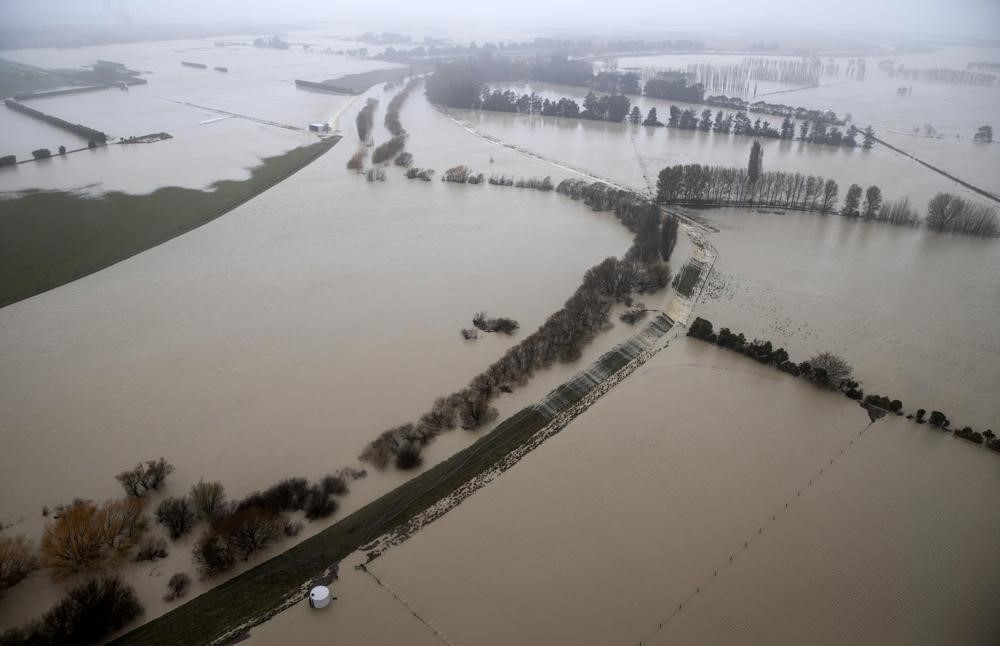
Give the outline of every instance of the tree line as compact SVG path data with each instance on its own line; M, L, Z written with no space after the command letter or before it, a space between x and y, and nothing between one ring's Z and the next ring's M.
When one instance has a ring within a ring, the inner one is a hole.
M630 99L620 94L599 96L593 92L588 92L581 107L575 100L564 97L557 100L543 99L535 93L519 95L511 90L491 89L483 86L480 96L470 106L477 109L505 112L535 114L616 122L622 122L629 113Z
M764 364L772 366L794 376L804 378L816 384L839 392L849 398L862 402L869 411L873 408L882 412L872 417L873 421L885 413L904 415L903 404L900 400L877 394L866 395L860 383L852 378L853 371L849 363L840 357L829 352L822 352L801 363L795 363L784 348L773 346L771 342L758 340L748 341L744 334L732 332L729 328L722 327L716 334L712 322L698 316L688 329L687 336L715 344L721 347L743 354ZM967 426L953 432L956 436L980 445L985 443L992 450L1000 452L1000 441L990 428L981 433ZM920 408L913 414L906 414L907 418L919 424L928 423L948 432L951 422L942 411L933 410L925 421L927 410Z
M703 109L699 114L695 109L689 108L683 110L671 104L666 123L661 122L656 107L651 107L645 119L641 121L642 125L657 127L663 126L688 130L789 140L796 139L796 125L790 116L785 116L781 124L776 128L768 121L758 118L752 122L746 112L728 113L718 110L714 115L710 109ZM875 141L875 132L870 126L862 132L852 125L845 133L834 127L827 129L827 124L821 120L810 124L807 120L799 123L799 140L805 142L854 148L858 146L857 136L863 137L862 147L867 150L873 146ZM640 123L641 116L636 106L630 115L630 122Z
M760 157L753 157L753 150L748 168L705 166L698 164L677 165L661 169L657 182L657 202L664 204L717 207L722 206L763 207L817 212L823 214L838 213L844 217L909 226L924 225L933 230L985 237L1000 236L1000 221L994 208L948 193L937 193L928 204L926 217L922 220L907 198L885 202L880 187L874 185L865 188L853 183L847 190L843 204L838 211L839 186L836 180L790 172L760 170Z
M630 303L633 293L653 293L669 284L670 272L667 263L676 240L678 222L671 216L664 217L655 204L632 192L614 188L602 183L589 184L578 180L565 180L557 186L556 191L573 199L582 200L594 210L611 211L636 236L624 259L610 257L586 271L580 286L569 299L534 332L509 349L501 358L471 380L466 388L436 400L430 409L416 421L388 429L366 446L359 459L381 469L393 464L400 469L411 469L421 465L421 450L440 433L459 427L473 431L493 421L498 414L491 402L499 395L527 382L534 372L559 362L569 362L578 359L586 345L609 323L613 303Z

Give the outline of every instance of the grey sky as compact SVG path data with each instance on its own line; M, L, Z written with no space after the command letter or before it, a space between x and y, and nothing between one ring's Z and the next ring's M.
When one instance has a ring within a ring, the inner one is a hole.
M720 29L730 26L755 27L805 27L815 31L870 31L995 37L1000 23L1000 0L714 0L707 2L664 0L633 0L622 3L588 2L584 0L421 0L417 1L379 0L372 2L336 0L0 0L0 21L5 25L43 22L66 23L113 23L112 12L117 4L123 6L133 21L141 23L186 22L296 22L314 20L357 20L444 26L456 29L467 27L481 30L484 25L538 29L559 27L605 31L612 29L643 31L692 27Z

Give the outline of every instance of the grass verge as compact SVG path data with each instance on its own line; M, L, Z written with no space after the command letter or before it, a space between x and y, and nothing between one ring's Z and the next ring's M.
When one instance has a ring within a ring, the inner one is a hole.
M0 199L0 307L54 288L123 260L193 229L222 215L292 175L335 145L339 138L329 138L264 160L252 170L250 179L218 181L208 191L168 186L144 196L113 192L94 197L63 191L29 191L9 199Z

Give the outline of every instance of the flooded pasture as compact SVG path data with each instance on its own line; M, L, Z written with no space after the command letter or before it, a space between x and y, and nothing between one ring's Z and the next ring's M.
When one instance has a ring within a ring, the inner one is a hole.
M983 556L1000 538L1000 524L986 504L1000 482L994 454L899 418L884 419L866 430L868 418L857 404L739 356L681 337L571 424L477 494L368 566L402 602L371 580L369 586L381 593L377 603L407 607L452 643L500 644L717 643L939 643L990 644L1000 628L988 611L999 600L1000 568ZM335 605L332 612L306 617L304 605L256 629L261 644L279 636L304 641L339 632L338 621L353 625ZM387 609L371 643L392 643L388 635L414 619ZM343 584L345 595L361 586L354 576Z

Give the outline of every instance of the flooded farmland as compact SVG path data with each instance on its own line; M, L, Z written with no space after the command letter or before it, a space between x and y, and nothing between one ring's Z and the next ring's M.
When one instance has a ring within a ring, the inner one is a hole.
M369 162L377 147L392 140L386 108L403 85L378 83L357 97L296 89L294 78L314 81L475 57L526 56L513 44L476 46L468 39L545 37L524 47L553 56L545 29L476 25L458 37L441 26L388 32L362 22L283 30L289 49L255 46L246 34L116 45L3 50L4 60L51 69L81 69L101 58L138 70L149 84L27 100L33 108L122 137L164 131L174 138L149 144L112 145L0 170L0 200L30 189L146 194L166 185L205 188L222 179L244 179L260 159L317 141L307 125L327 122L340 141L312 163L216 220L88 276L0 309L0 530L38 540L56 507L79 497L100 501L123 494L114 476L139 460L165 456L177 469L145 507L156 537L167 533L153 522L155 506L201 479L222 481L232 502L288 477L320 478L343 467L367 467L328 520L308 522L301 506L281 517L305 525L214 579L199 579L192 551L207 522L169 545L170 555L153 562L120 561L116 567L146 609L113 638L185 613L268 577L253 569L316 539L328 567L327 536L353 536L330 589L337 600L319 613L303 597L320 578L279 582L289 606L250 617L249 643L446 644L994 644L999 633L1000 569L989 556L1000 539L1000 521L990 511L1000 478L996 452L891 414L873 424L858 403L746 357L684 336L694 316L785 348L796 363L827 349L849 361L866 393L901 399L906 412L945 410L954 427L995 428L1000 417L1000 242L809 213L650 207L657 223L674 217L681 230L670 266L675 275L689 259L705 270L687 297L679 286L632 296L662 329L626 367L578 373L644 328L618 319L632 297L612 301L610 320L576 359L495 383L498 418L474 433L457 428L426 445L413 471L375 469L358 455L381 432L418 419L438 396L458 391L546 322L580 286L585 272L609 255L657 265L664 257L639 261L639 227L621 203L592 208L557 192L490 185L488 178L606 181L652 198L663 166L692 163L745 168L753 137L437 106L424 95L426 74L398 113L412 167L434 169L434 181L407 180L405 166ZM811 88L762 81L761 98L851 114L859 128L871 123L885 142L989 192L1000 193L1000 147L970 140L1000 106L1000 88L921 82L905 97L872 55L866 82L837 78ZM847 186L878 184L887 199L908 197L922 213L931 196L947 190L984 205L992 200L880 144L870 151L764 138L763 170L821 175ZM90 573L57 581L44 569L0 593L0 633L43 613ZM26 158L38 147L87 147L83 138L11 110L1 109L0 153ZM687 53L669 55L594 55L595 70L730 65L748 53ZM932 53L889 55L894 64L930 68L1000 60L998 48L947 46ZM513 79L488 85L582 102L588 88ZM544 409L550 419L519 445L504 446L510 419ZM516 334L459 335L483 311L519 322ZM494 465L464 482L453 482L484 436ZM643 116L655 106L664 122L671 105L700 111L706 106L632 95ZM565 382L595 386L568 410L538 404L563 397ZM396 526L379 536L351 513L382 509ZM355 119L367 99L377 99L371 137L359 139ZM194 578L181 602L162 598L171 573ZM208 608L239 639L250 616ZM439 182L446 170L465 165L482 184ZM385 181L345 169L356 151ZM430 53L377 57L390 47Z
M985 509L1000 480L994 455L932 429L889 417L872 425L857 404L723 350L681 337L569 426L456 509L367 566L389 590L369 579L368 588L382 593L375 603L408 608L452 643L592 644L937 643L991 644L1000 627L988 612L996 603L1000 569L979 557L1000 539L1000 523ZM259 628L260 644L281 636L306 640L355 622L337 609L323 622L292 611ZM391 632L414 621L403 613L386 610L371 643L392 643ZM346 594L361 585L353 571L343 586Z

